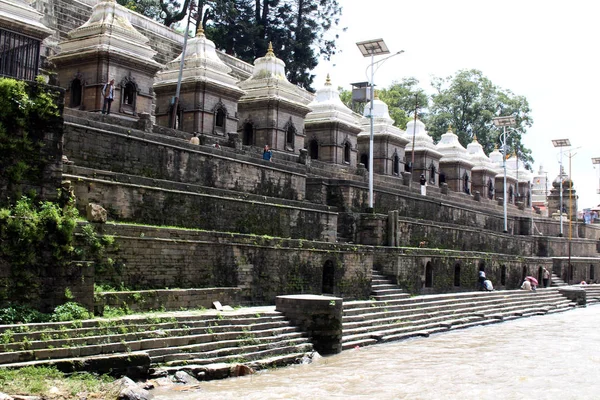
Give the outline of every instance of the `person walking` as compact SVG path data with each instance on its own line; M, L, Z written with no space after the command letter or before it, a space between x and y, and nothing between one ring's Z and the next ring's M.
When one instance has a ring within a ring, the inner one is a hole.
M114 79L111 79L109 83L107 83L103 86L102 91L103 101L102 114L110 114L111 105L114 99Z
M544 288L546 288L549 286L550 280L550 273L544 266L542 273L542 280Z

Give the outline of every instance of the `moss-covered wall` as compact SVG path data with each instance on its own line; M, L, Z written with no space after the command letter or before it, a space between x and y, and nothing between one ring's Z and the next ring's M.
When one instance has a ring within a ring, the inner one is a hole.
M440 250L396 248L377 248L374 257L374 268L381 271L385 275L393 279L403 288L413 294L421 294L440 293L477 290L478 272L482 267L496 289L515 289L520 287L524 276L529 275L539 277L540 266L545 266L548 270L553 271L551 259L513 256L501 254ZM428 277L428 263L431 272ZM457 279L455 272L460 271Z
M335 242L337 223L337 213L327 207L306 204L294 201L267 202L263 197L255 195L237 196L222 190L185 185L180 183L162 184L150 179L132 176L83 170L67 167L68 173L64 176L70 178L75 189L78 210L85 214L86 205L91 202L99 204L106 208L111 220L212 230Z
M13 99L13 111L7 105L3 110L1 124L5 132L0 137L1 142L0 149L0 205L6 205L9 199L13 201L18 198L33 191L42 199L47 200L55 199L62 179L62 155L63 121L62 114L64 99L64 91L38 82L25 82L25 90L27 97L25 104L18 105L18 99ZM54 103L56 108L52 110L45 109L47 100ZM3 82L3 94L9 95L10 91Z
M240 287L242 291L242 300L247 303L262 304L272 304L278 294L321 294L323 290L324 270L331 267L333 275L333 294L345 298L368 298L370 291L372 252L371 247L333 244L303 240L277 239L267 237L184 230L115 224L107 224L102 227L103 233L114 235L118 250L108 254L115 262L115 268L96 272L96 283L122 283L131 288L175 288Z
M205 151L199 146L192 145L182 140L155 134L128 129L124 130L112 127L108 130L101 128L102 124L94 124L99 127L66 124L64 152L75 164L89 168L141 176L149 178L186 183L286 199L304 200L306 175L289 170L279 168L273 163L266 164L260 159L247 160L227 151Z

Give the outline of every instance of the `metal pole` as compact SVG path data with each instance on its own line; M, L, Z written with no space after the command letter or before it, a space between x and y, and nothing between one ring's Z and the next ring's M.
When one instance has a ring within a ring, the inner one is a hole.
M189 32L190 21L194 3L192 0L189 7L187 24L184 36L183 48L181 56L179 72L176 90L172 112L171 117L172 119L171 128L175 129L176 123L176 119L177 111L179 100L181 86L182 76L184 65L187 43Z
M412 176L412 174L414 170L415 147L416 126L417 119L418 99L418 93L416 93L415 96L415 113L414 117L413 136L412 148L411 163L411 167L410 171Z
M508 233L507 218L507 182L506 159L506 127L503 127L503 162L504 178L503 193L504 191L503 198L503 202L504 222L504 233Z
M369 153L369 166L368 170L369 174L369 210L372 211L373 209L373 157L374 135L374 122L373 113L374 91L374 53L375 52L371 51L371 82L370 105L370 130Z
M572 218L573 214L572 203L572 195L573 185L571 175L571 160L572 154L570 149L569 152L569 208L567 215L569 216L569 226L568 249L568 257L569 279L572 273L571 258L572 231Z
M562 185L563 179L563 149L561 146L560 157L560 170L559 175L560 185L559 189L560 193L560 226L560 232L559 236L563 238L563 219L562 215L563 205L563 183Z

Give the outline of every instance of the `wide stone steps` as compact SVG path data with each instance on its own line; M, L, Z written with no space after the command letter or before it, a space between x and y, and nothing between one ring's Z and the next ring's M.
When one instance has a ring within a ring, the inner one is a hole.
M210 354L215 354L225 350L234 348L239 349L240 347L249 348L250 345L239 345L246 343L251 343L258 348L275 348L283 344L288 345L292 344L297 345L305 344L306 340L301 333L297 332L296 333L270 337L263 337L258 340L221 340L192 345L154 349L146 351L154 363L161 363L178 360L187 360L195 358L203 358Z
M566 284L559 276L554 273L552 273L551 276L551 281L550 286L552 287L556 287L567 286L567 282Z
M372 298L378 301L389 301L402 299L409 298L410 295L400 288L390 280L383 275L382 275L377 271L372 271L371 292L371 298Z
M342 349L347 349L419 336L424 337L434 333L495 323L524 317L568 310L575 307L575 303L560 294L557 289L543 289L536 292L512 291L480 292L419 296L406 299L385 302L379 301L368 301L348 302L344 304Z
M219 362L234 363L244 363L249 361L253 361L271 357L302 352L307 353L312 351L312 345L307 343L294 346L288 346L282 345L281 347L273 348L257 349L253 346L247 346L242 349L246 350L242 356L235 352L235 348L225 349L222 352L214 354L211 358L211 353L203 354L202 357L190 358L182 360L177 360L166 362L165 365L169 367L178 366L186 366L190 364L199 365L205 365L214 364Z
M361 309L352 310L352 313L343 315L343 322L350 324L384 317L391 318L422 313L441 312L449 310L455 312L459 309L488 311L490 309L496 309L500 307L506 308L512 305L520 306L529 302L537 304L542 304L548 302L553 303L563 301L567 301L564 297L558 294L543 295L535 296L520 297L513 299L507 299L497 298L487 299L483 298L479 301L474 301L466 299L462 302L444 300L418 304L396 304L392 303L387 305Z
M596 284L593 284L589 285L579 285L579 287L583 288L586 292L587 304L593 304L600 303L600 285Z
M173 313L163 317L127 317L116 319L100 319L63 323L25 324L17 326L0 326L0 336L3 342L0 346L0 367L12 367L30 365L68 364L83 365L90 359L100 357L121 357L126 359L128 355L142 355L153 364L191 360L202 364L250 361L260 361L261 357L271 358L312 351L312 344L278 312L268 311L253 312L250 308L245 312L235 311L228 315L210 311L203 314L186 315L182 313Z

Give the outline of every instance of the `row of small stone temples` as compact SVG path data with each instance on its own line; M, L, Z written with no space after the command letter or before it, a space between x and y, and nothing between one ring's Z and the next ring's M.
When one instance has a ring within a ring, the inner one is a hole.
M159 366L190 370L197 376L224 377L236 372L218 363L244 359L255 368L297 361L315 349L326 355L343 349L568 309L584 302L594 287L566 290L555 286L532 293L517 290L526 275L541 278L544 267L553 274L553 283L595 282L600 264L600 228L573 223L573 234L562 238L560 222L534 213L530 205L531 175L514 167L507 178L511 195L505 232L503 207L496 195L503 192L497 152L486 157L476 139L465 150L450 129L435 145L420 121L412 122L405 132L394 126L384 103L374 101L373 208L368 207L368 122L345 107L329 82L313 96L286 81L284 66L271 49L251 66L218 52L200 30L179 56L163 66L153 59L155 51L129 21L131 13L111 0L94 5L86 22L70 31L51 58L65 108L59 124L47 128L43 153L51 162L37 191L51 198L60 185L74 193L78 210L89 218L80 228L91 226L100 235L112 235L116 245L106 250L113 268L95 268L93 263L79 263L60 276L41 276L44 307L64 303L66 288L74 299L92 309L124 306L133 311L220 308L220 304L261 308L172 313L158 316L31 325L26 328L0 327L0 331L12 330L13 340L3 345L0 364L18 366L52 362L66 370L78 368L127 372ZM112 77L117 81L112 114L101 114L103 84ZM497 291L477 292L478 271L484 271ZM119 285L133 290L94 294L94 284ZM179 103L173 103L181 57L184 61ZM429 182L425 196L415 184L422 173ZM405 168L405 151L415 153L413 169ZM265 143L274 149L270 161L262 158Z

